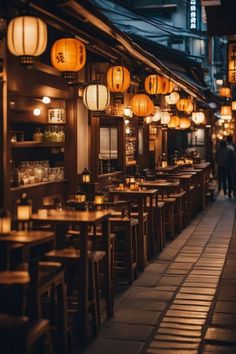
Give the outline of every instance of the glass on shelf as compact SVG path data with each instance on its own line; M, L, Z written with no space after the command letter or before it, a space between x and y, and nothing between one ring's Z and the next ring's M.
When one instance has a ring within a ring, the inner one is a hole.
M33 141L42 142L43 138L43 133L42 133L40 128L36 128L35 131L35 133L33 135Z

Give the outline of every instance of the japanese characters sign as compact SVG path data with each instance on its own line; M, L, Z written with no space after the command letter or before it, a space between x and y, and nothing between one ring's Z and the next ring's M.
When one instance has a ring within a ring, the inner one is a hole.
M65 110L62 108L55 108L51 109L48 109L48 122L51 123L64 123L66 119Z

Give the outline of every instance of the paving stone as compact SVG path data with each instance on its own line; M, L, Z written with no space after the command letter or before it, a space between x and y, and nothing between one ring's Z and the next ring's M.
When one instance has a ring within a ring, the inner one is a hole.
M192 330L196 330L201 331L202 327L203 326L193 324L177 323L163 322L163 320L160 324L160 329L161 327L166 328L172 328L179 329Z
M189 318L175 317L169 317L165 316L162 321L163 322L168 322L189 324L204 325L205 323L205 319L193 318L187 317Z
M155 336L155 340L164 341L168 341L185 342L194 343L198 343L200 342L200 338L194 337L189 337L174 335L162 334L158 334Z
M168 303L167 302L151 301L144 301L146 300L140 301L135 301L131 299L122 299L117 306L118 310L120 308L129 308L142 310L147 311L164 311Z
M198 318L205 319L207 316L207 312L188 311L179 310L175 310L169 309L171 310L168 310L165 316L166 317L183 317L187 318L189 317L194 318Z
M162 349L159 348L155 349L148 349L146 353L147 354L196 354L199 352L196 350L192 350L186 349L188 350L180 349L181 350L175 349Z
M217 284L210 283L196 282L189 281L185 281L183 284L184 287L188 287L199 288L197 287L206 288L210 288L215 289L217 286Z
M218 295L218 299L224 301L235 301L236 297L236 289L231 290L229 289L222 289L224 290L220 290Z
M197 261L199 257L189 256L191 257L182 256L178 256L175 258L175 262L184 262L193 263Z
M182 286L179 291L181 293L185 293L192 294L190 293L196 294L213 295L215 294L215 289L207 288L199 288L195 287L197 288L186 287Z
M221 273L221 271L213 270L207 270L199 269L195 269L191 271L191 275L200 275L215 276L219 276Z
M184 278L184 276L178 275L179 276L171 275L166 275L162 277L158 283L160 285L171 285L169 286L179 285L181 284Z
M207 330L205 337L205 340L213 342L220 342L220 344L227 343L232 344L236 344L236 329L224 329L213 327L209 327Z
M134 300L155 301L169 301L173 295L173 292L165 291L158 291L153 288L137 287L133 287L127 291L125 295L125 297L130 297L128 298Z
M205 345L202 351L203 354L235 354L235 347L224 346L218 345L213 345L207 344L209 345Z
M164 272L168 266L168 263L165 263L155 262L151 264L145 269L144 275L145 274L149 272L154 272L155 274L159 274Z
M191 269L191 268L194 263L185 263L177 262L173 262L169 267L168 269L189 269L187 270Z
M175 292L177 288L177 286L160 285L159 285L159 283L155 288L156 290L163 291L171 291Z
M122 324L118 323L106 322L102 327L100 333L100 338L127 339L125 340L136 341L146 341L152 335L154 328L154 327L142 325L124 324L123 322Z
M177 304L190 305L203 306L203 307L205 306L210 307L212 303L211 301L192 300L188 300L184 299L185 300L179 299L174 299L174 300L173 304Z
M212 321L211 320L212 324L213 325L223 326L236 327L236 314L229 314L219 313L215 313L213 316Z
M143 274L140 275L137 280L135 280L134 284L135 286L152 287L156 286L158 282L162 275L161 274L153 276L155 275L151 274L151 275L143 273Z
M163 334L174 335L186 337L195 337L200 338L201 336L201 331L197 330L192 330L180 329L166 328L160 327L158 330L158 334Z
M212 295L206 295L192 294L178 293L176 296L177 299L184 299L189 300L187 299L194 300L199 300L208 301L212 301L213 297Z
M227 313L236 314L236 302L230 302L218 301L216 302L215 311L218 312Z
M173 303L170 308L171 310L175 310L192 311L205 312L209 311L210 306L204 306L190 305L184 304L180 305L180 304Z
M111 318L111 322L122 323L136 324L147 325L156 325L159 318L162 312L146 311L136 309L135 311L132 309L121 309L117 311L116 310L112 320Z
M166 274L175 275L184 275L188 274L189 270L187 269L168 269L166 273Z
M122 349L122 354L138 354L143 352L144 343L135 341L124 340L120 340L106 339L98 338L91 344L88 350L83 353L88 354L120 354L121 352L121 347Z

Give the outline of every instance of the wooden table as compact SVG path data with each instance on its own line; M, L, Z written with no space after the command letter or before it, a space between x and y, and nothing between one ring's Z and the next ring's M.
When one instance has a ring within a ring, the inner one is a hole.
M148 250L149 256L151 251L150 248L153 243L154 231L154 212L155 202L158 203L158 189L148 189L146 190L141 190L137 191L129 190L118 190L110 191L110 195L112 196L114 200L117 198L131 201L132 204L136 204L138 207L138 218L139 222L138 229L138 266L141 271L143 271L147 263L147 251L145 246L144 221L143 217L144 213L147 209L147 205L149 205L149 216L148 214L149 222L149 231ZM149 199L149 203L147 203L147 198Z
M162 196L162 198L164 194L168 195L173 193L177 191L176 190L180 188L180 184L179 180L175 180L175 181L161 179L159 180L149 181L145 181L142 183L142 187L149 188L157 188L160 193Z
M47 216L40 216L37 214L33 214L32 217L33 222L44 224L45 223L50 224L55 226L57 242L57 247L62 248L64 244L63 235L61 231L70 225L78 225L80 228L80 255L81 265L79 268L79 277L81 280L81 286L79 288L79 302L80 306L79 311L79 317L82 323L86 323L86 319L88 306L88 252L88 238L89 226L96 227L97 223L102 225L102 232L104 243L104 248L106 253L105 260L106 264L105 269L104 279L106 290L108 295L106 300L107 302L107 313L110 318L113 314L113 305L111 281L111 271L110 267L111 263L110 254L110 225L108 221L110 215L108 211L77 211L73 210L69 211L65 210L60 211L56 210L49 210ZM84 331L84 336L87 337L86 328L81 328L81 331Z

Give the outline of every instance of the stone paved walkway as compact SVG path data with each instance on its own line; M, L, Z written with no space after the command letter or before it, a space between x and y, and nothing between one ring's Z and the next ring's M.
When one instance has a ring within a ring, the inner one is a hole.
M134 283L122 296L115 308L115 315L111 320L104 323L97 339L93 342L85 353L90 354L165 354L230 353L236 353L236 231L232 234L234 224L235 202L218 197L217 201L210 205L207 209L194 219L190 225L172 242L167 246L154 263L150 264Z

